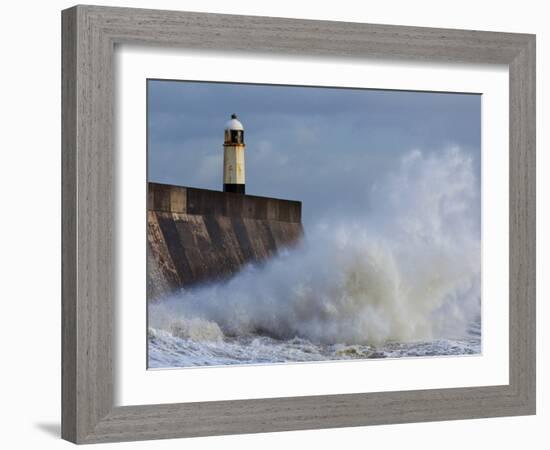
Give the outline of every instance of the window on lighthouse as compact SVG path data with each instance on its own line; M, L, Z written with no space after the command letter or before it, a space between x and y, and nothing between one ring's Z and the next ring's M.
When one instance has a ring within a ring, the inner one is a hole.
M243 144L243 130L230 130L230 135L231 143L242 144Z

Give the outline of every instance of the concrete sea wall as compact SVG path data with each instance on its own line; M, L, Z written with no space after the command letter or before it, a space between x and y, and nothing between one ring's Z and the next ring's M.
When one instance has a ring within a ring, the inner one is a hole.
M147 216L147 291L149 299L157 299L178 289L227 278L238 271L246 263L266 260L282 248L295 245L303 235L301 220L301 202L154 183L148 183Z

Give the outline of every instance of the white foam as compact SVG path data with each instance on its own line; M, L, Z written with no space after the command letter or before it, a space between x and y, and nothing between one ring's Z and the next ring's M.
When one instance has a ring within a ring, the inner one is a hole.
M212 335L220 338L219 330L229 337L260 335L287 340L298 336L315 344L346 344L379 345L388 341L401 343L465 337L470 324L480 318L480 274L481 276L479 182L476 178L471 159L457 147L426 155L416 150L404 155L397 170L386 177L384 183L373 187L365 201L365 210L351 221L344 217L320 224L311 230L306 230L306 239L298 248L285 252L261 266L249 266L227 282L184 291L149 309L150 322L165 328L184 321L184 338L196 336L198 341Z

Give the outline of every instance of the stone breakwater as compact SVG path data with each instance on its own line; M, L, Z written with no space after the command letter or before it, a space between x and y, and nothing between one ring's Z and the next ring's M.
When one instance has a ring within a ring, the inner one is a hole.
M149 300L159 299L179 289L203 283L223 280L236 273L247 263L265 261L283 248L297 245L303 234L301 219L301 202L155 183L148 183L147 218L147 291Z

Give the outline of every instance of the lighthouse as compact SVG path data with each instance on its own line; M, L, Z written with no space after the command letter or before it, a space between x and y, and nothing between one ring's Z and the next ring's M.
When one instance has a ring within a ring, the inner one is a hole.
M226 124L224 132L224 159L223 182L223 191L236 193L245 194L245 156L244 129L242 124L238 119L236 114L232 114L230 119Z

